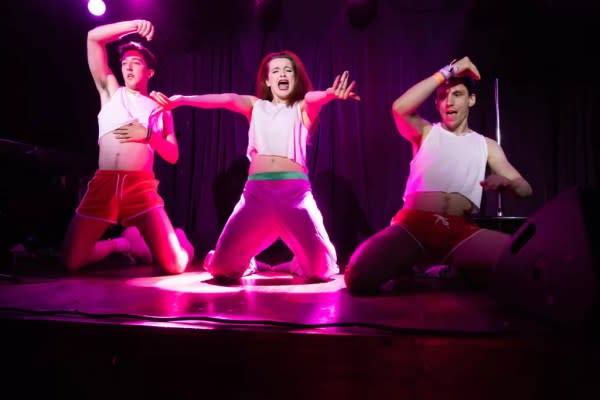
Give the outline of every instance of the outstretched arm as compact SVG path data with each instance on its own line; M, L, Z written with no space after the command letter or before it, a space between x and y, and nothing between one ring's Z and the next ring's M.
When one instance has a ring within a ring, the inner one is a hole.
M189 106L206 109L215 109L222 108L242 114L249 120L251 116L253 106L257 99L256 97L247 95L241 95L234 93L211 94L197 95L175 95L168 97L160 92L153 91L149 95L165 110L170 110L182 106Z
M137 33L148 40L151 40L154 34L154 27L149 21L143 20L130 20L99 26L89 31L87 37L87 54L88 64L91 74L101 98L103 104L118 87L118 82L112 71L110 70L106 48L107 43L114 41L128 34Z
M309 129L318 116L323 106L333 100L338 99L345 100L349 98L351 99L360 100L360 98L353 90L357 82L353 81L348 86L349 75L349 71L344 71L342 75L337 75L333 83L333 85L324 91L313 91L306 93L301 107L304 123Z
M527 197L532 195L532 187L521 175L507 159L504 152L497 142L489 138L486 138L488 149L488 162L491 168L492 174L486 177L481 183L484 190L491 191L507 189L514 193L517 197Z
M480 80L480 75L476 67L468 57L464 57L458 61L454 61L444 68L414 85L394 101L392 108L393 117L397 128L400 134L416 146L420 144L422 136L427 133L431 127L431 123L417 115L417 110L436 89L441 84L451 77L466 76L471 76L473 79Z

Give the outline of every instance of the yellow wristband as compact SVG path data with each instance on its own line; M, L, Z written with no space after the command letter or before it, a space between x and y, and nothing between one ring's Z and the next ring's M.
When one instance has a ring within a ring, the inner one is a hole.
M434 73L432 76L438 83L439 84L445 83L446 79L443 74L438 71L439 72Z

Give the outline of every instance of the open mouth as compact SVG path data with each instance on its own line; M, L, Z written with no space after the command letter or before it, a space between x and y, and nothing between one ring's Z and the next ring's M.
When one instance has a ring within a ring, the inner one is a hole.
M279 81L277 85L280 90L288 90L289 88L289 82L287 79L283 79Z

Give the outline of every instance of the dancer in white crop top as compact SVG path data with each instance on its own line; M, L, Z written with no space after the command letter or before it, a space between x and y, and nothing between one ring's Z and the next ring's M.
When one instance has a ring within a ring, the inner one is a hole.
M291 272L307 280L324 281L339 271L335 249L325 229L322 216L312 195L306 162L306 144L311 129L324 105L335 99L360 99L353 91L356 82L348 83L348 71L336 77L332 86L324 91L314 91L301 60L292 51L284 51L269 54L262 59L257 76L257 95L253 96L230 93L166 97L163 93L152 92L151 96L167 110L180 106L192 106L200 108L223 108L243 114L250 122L247 156L250 160L249 177L241 197L218 239L215 250L208 253L203 266L217 279L237 280L250 271L254 257L280 238L292 251L294 258L288 265Z
M149 41L154 36L154 26L147 20L130 20L99 26L89 31L87 38L87 59L89 68L100 98L101 109L98 115L99 135L99 165L72 219L65 237L61 254L62 262L68 270L75 271L90 263L98 262L113 252L129 252L141 262L155 261L166 273L181 273L193 259L194 251L183 230L173 228L157 189L158 182L155 178L153 170L155 152L170 164L178 160L178 145L175 136L171 112L152 112L159 107L148 95L148 84L155 71L155 58L148 48L136 42L123 43L119 48L123 86L121 86L109 66L106 45L130 34L137 34ZM122 237L109 240L100 240L109 227L116 223L126 227Z
M352 293L375 293L389 280L411 273L414 265L426 266L444 263L470 274L473 281L486 278L511 236L504 233L480 228L468 220L469 215L479 210L483 190L506 190L520 197L529 197L532 192L531 186L509 162L498 143L473 131L468 124L469 110L476 102L472 82L481 78L478 70L467 56L452 63L408 89L393 103L393 114L398 132L412 144L413 156L405 189L403 207L392 219L391 225L369 238L355 250L345 271L345 282ZM435 92L435 104L441 118L440 122L431 124L416 113L417 108ZM488 165L492 173L485 178L485 172Z

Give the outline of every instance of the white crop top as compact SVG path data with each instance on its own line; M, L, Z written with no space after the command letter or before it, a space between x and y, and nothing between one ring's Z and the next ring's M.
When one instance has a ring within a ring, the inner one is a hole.
M306 168L306 144L309 132L302 122L300 103L296 103L290 107L284 104L277 104L264 100L257 100L253 107L249 132L249 141L246 155L249 159L253 153L286 157L292 160Z
M136 120L146 127L148 127L148 120L151 113L158 105L154 100L149 97L143 95L130 92L124 87L120 87L112 96L108 102L104 105L98 114L99 138L119 127ZM157 118L155 123L162 124L162 118ZM162 131L162 126L153 128L157 131Z
M463 135L457 135L444 129L439 122L433 126L410 163L410 171L404 194L404 200L410 193L420 192L438 191L448 193L457 192L468 198L475 206L478 211L481 205L482 189L480 182L484 179L487 163L488 151L485 137L475 132L470 132Z

